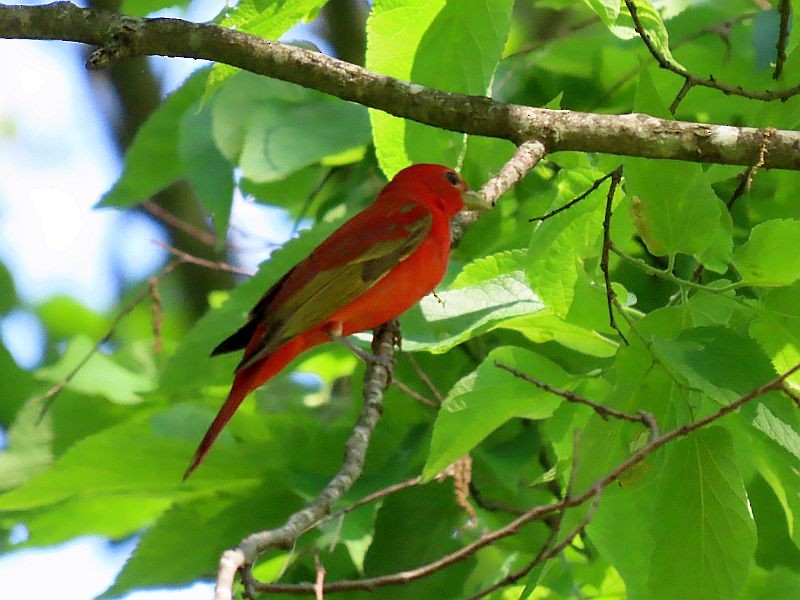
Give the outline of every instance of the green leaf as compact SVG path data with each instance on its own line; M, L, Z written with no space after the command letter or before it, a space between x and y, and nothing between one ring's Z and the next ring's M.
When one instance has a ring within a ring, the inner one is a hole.
M91 535L99 535L114 539L120 539L134 534L148 526L173 503L171 499L126 493L126 494L107 494L85 497L78 496L36 512L31 518L25 520L25 526L28 531L28 539L18 547L44 546L62 543L78 536Z
M298 498L281 487L272 484L267 487L249 491L239 497L229 495L207 496L195 501L182 503L165 512L143 536L114 583L100 598L115 598L131 590L146 587L158 587L188 584L196 580L199 574L215 572L221 548L234 547L244 536L269 526L276 526L293 505L299 508Z
M669 45L669 35L659 12L649 0L635 0L639 20L645 32L656 49L671 63L680 66L671 53ZM626 40L640 37L635 28L633 20L626 6L620 9L616 22L608 28L618 38Z
M255 35L270 40L277 40L293 26L315 12L324 4L326 0L242 0L224 13L219 23L220 26ZM209 99L217 89L226 79L240 71L236 68L222 63L217 63L211 70L204 95L204 101Z
M539 224L532 235L527 258L526 271L531 287L551 311L558 317L566 316L572 304L579 275L585 258L599 255L601 248L597 241L601 235L606 193L599 188L578 204ZM554 188L558 191L551 206L560 207L590 188L593 182L592 178L583 172L562 171Z
M0 315L6 314L15 308L19 301L15 288L13 279L10 272L4 264L0 262Z
M661 465L660 455L656 454L647 458L624 475L618 485L609 486L603 493L600 504L587 528L590 538L600 554L621 573L630 598L646 598L647 571L651 562L654 543L651 531L658 494L657 483ZM617 385L603 397L591 397L610 407L632 414L643 409L653 414L663 431L686 421L686 404L696 399L678 386L662 367L653 364L642 347L637 347L632 338L632 345L621 348L615 363ZM640 426L613 419L606 421L593 413L580 432L577 447L577 471L573 476L575 493L581 493L626 459L647 441L647 432ZM566 514L561 527L562 535L575 527L584 514L580 508ZM573 448L570 442L568 455L560 459L571 461Z
M720 223L712 235L709 246L696 254L696 258L707 269L724 275L728 270L733 256L733 221L729 211L721 200L717 199L717 203L719 207Z
M703 251L708 247L720 228L720 203L707 181L700 165L683 162L634 158L624 160L625 183L626 193L632 197L631 208L635 225L651 253L659 256L679 253L692 254Z
M320 165L316 164L294 172L283 179L273 182L257 183L244 178L239 181L239 186L243 194L265 204L274 205L287 209L293 217L301 216L302 212L308 210L307 203L322 182L327 170ZM306 212L303 216L312 216Z
M319 545L331 547L341 542L346 547L350 557L361 575L364 571L364 561L369 548L374 538L374 530L377 507L368 505L356 509L335 520L324 523L319 527L326 533L319 541Z
M97 394L105 397L113 402L123 404L134 404L142 401L141 394L154 389L155 383L149 375L141 370L136 373L125 368L101 352L96 352L79 370L65 388L91 395ZM60 360L54 365L40 369L36 373L36 378L54 383L58 383L65 379L93 348L95 344L84 336L78 336L71 341Z
M241 168L243 176L256 183L279 180L296 171L330 156L365 145L369 140L369 127L366 109L362 106L342 101L327 95L291 84L246 73L240 73L226 84L213 101L213 133L217 146L226 158Z
M70 296L64 295L54 295L36 307L37 314L42 321L50 337L56 340L65 340L80 335L89 336L95 339L101 339L108 330L110 323L108 318L93 311Z
M181 7L186 8L189 4L190 0L123 0L120 8L120 12L126 15L141 16L145 16L151 13L164 9L175 7Z
M793 598L800 597L800 574L785 568L779 568L772 570L757 568L752 569L742 596L748 600L773 600L777 598Z
M791 285L800 278L800 263L795 252L786 250L794 247L800 237L800 220L776 219L757 224L751 231L748 241L736 251L733 258L735 266L742 278L741 284L770 287Z
M749 333L760 345L770 358L776 372L782 373L788 370L800 362L800 284L795 284L790 287L770 290L764 300L764 309L759 311L750 326ZM787 383L794 385L796 389L800 389L800 374L796 373L787 379Z
M17 412L30 394L41 391L41 383L37 383L29 372L22 370L16 363L4 345L0 342L0 380L4 384L0 388L0 426L7 428L17 416Z
M585 4L591 8L603 22L607 26L612 26L619 16L621 3L620 0L584 0Z
M655 86L649 69L650 63L641 56L639 59L639 76L634 105L635 111L657 117L668 119L671 117L667 106L664 102Z
M768 484L772 490L783 511L788 534L792 539L796 547L800 548L800 497L795 491L800 488L800 473L795 466L786 460L788 454L765 439L754 436L756 455L758 462L758 472Z
M654 600L682 598L688 600L717 598L721 600L738 597L753 563L756 540L754 522L748 510L745 490L734 457L732 436L725 429L714 427L696 432L686 439L675 442L666 451L666 460L660 480L660 492L653 523L654 551L649 577L649 597Z
M52 426L48 416L40 423L41 403L28 403L18 411L16 418L8 431L7 446L0 453L0 490L11 489L24 483L51 464L53 460L52 443L53 437Z
M653 337L653 347L660 358L670 366L685 383L696 389L705 393L722 404L728 404L743 394L768 381L773 377L773 372L762 350L750 338L738 334L728 328L720 327L700 327L683 331L676 340L665 340L659 337ZM746 369L741 365L747 365Z
M458 2L446 2L442 0L376 0L367 23L368 40L366 65L369 69L407 81L448 91L477 95L486 95L509 31L513 2L509 0L462 0ZM427 162L456 165L464 147L464 136L393 117L385 113L373 110L370 114L377 157L382 170L388 177L412 163Z
M762 404L758 404L757 409L756 416L753 422L753 426L760 431L776 442L800 461L800 434L789 425L773 414L767 407Z
M559 397L548 393L500 368L495 366L495 362L503 363L557 387L562 387L569 377L558 365L532 352L512 347L494 349L475 371L458 382L450 391L441 407L434 426L430 452L422 476L429 480L458 458L471 450L493 431L511 418L518 417L533 419L543 419L549 417L561 402Z
M220 248L225 242L233 197L234 182L232 168L215 146L212 133L212 116L209 106L201 107L199 101L183 115L180 125L180 135L178 145L178 151L182 164L182 170L186 175L198 200L212 218L217 232L217 244Z
M162 412L144 411L128 421L89 436L71 446L49 469L35 476L23 485L0 496L0 511L18 511L52 505L71 498L98 496L109 494L145 494L153 497L178 498L201 494L212 494L220 490L252 487L263 470L263 457L256 448L230 443L230 434L222 437L201 469L186 483L181 486L181 476L187 465L194 447L209 424L210 414L189 405L173 405Z
M539 344L554 341L568 348L591 356L607 358L613 356L619 348L619 343L608 338L594 330L574 324L543 311L539 314L514 318L499 324L500 328L518 331L534 342Z
M204 69L193 74L152 113L140 128L126 152L122 175L114 185L102 198L100 206L127 207L144 201L179 178L183 173L182 163L178 152L178 142L181 121L184 115L200 97L209 71Z
M754 518L758 539L755 557L757 566L774 569L777 565L782 565L792 568L800 567L800 550L794 543L789 534L787 519L780 500L775 492L764 478L757 474L747 482L747 491L749 506Z
M528 286L520 261L524 256L524 251L517 250L497 254L471 263L453 283L453 289L437 293L438 299L432 296L425 296L418 305L401 317L404 349L410 351L424 350L437 353L442 353L464 341L500 326L505 320L515 317L537 313L544 308L541 302Z
M449 481L413 487L387 497L378 513L375 524L374 540L368 551L364 564L366 576L373 576L391 573L420 566L458 549L461 544L453 533L466 519L466 513L453 502L453 488ZM474 564L474 559L451 566L458 571L452 578L443 571L422 580L414 586L401 586L394 589L384 588L380 593L381 599L392 600L406 598L438 598L461 597L463 583ZM413 519L405 519L402 515L416 515Z

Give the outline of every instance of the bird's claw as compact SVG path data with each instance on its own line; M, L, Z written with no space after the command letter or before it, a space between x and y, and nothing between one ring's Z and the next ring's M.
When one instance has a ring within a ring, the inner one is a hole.
M399 322L395 319L387 321L386 326L392 335L393 339L393 344L397 347L398 351L402 351L402 335L401 331L399 327Z

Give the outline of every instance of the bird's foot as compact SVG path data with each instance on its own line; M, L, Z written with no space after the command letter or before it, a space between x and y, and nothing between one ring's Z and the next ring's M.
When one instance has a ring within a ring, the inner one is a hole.
M402 335L401 331L399 327L399 323L396 319L392 319L385 324L391 333L393 337L393 344L397 347L398 351L402 351Z
M387 371L391 373L394 367L394 358L385 358L374 354L358 346L348 338L338 335L334 332L329 330L328 333L332 341L339 343L351 351L354 355L367 364L377 364L383 366Z

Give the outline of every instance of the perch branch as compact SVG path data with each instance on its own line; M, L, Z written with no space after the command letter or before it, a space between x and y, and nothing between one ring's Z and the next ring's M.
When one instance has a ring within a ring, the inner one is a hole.
M282 527L252 534L243 539L237 548L225 551L220 559L215 596L215 600L231 600L233 580L237 571L241 569L247 593L252 596L252 590L261 585L252 578L250 568L259 554L270 548L290 549L302 533L319 522L330 510L333 504L349 490L362 472L369 441L382 412L383 395L391 375L387 366L392 360L395 334L391 327L382 326L374 331L372 351L380 360L368 365L365 374L365 383L363 389L364 403L360 416L345 445L345 459L339 471L314 500L304 508L290 516ZM312 590L318 589L315 583Z
M641 114L605 115L536 108L499 102L486 97L451 93L399 80L311 51L275 42L212 24L197 24L178 19L129 17L99 10L83 9L67 1L40 6L0 6L0 37L16 39L46 39L80 42L108 49L88 65L95 69L121 57L154 55L203 59L224 63L266 76L291 82L395 115L449 130L510 140L518 144L537 139L548 152L577 151L750 166L757 156L763 134L761 129L665 120ZM765 168L800 169L800 132L781 130L775 136ZM770 92L777 99L791 96L793 89Z

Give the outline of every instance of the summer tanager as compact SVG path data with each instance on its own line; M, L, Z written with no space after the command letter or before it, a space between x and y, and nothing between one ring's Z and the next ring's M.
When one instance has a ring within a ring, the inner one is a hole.
M214 349L211 356L244 349L229 395L201 442L185 475L185 480L204 459L218 435L247 395L276 375L300 353L319 344L376 327L401 315L434 289L444 276L450 253L450 219L465 207L486 208L481 196L468 190L468 186L454 170L442 165L418 164L402 170L382 190L373 204L346 222L268 290L251 311L247 323Z

